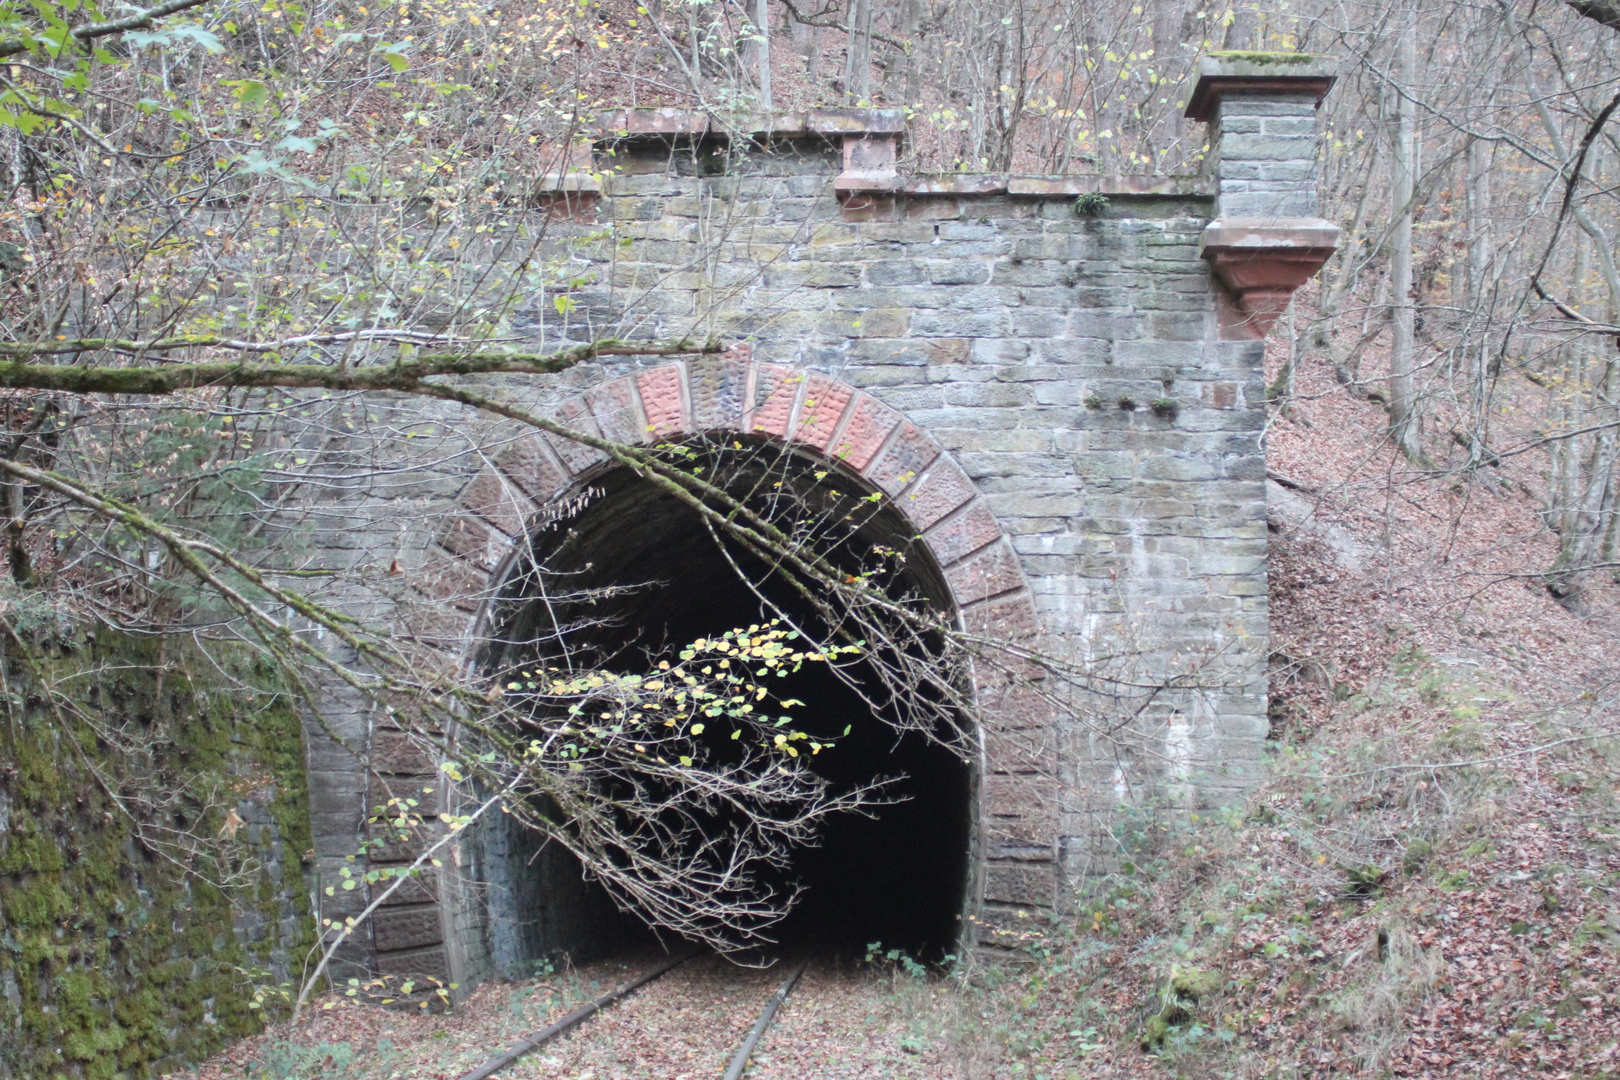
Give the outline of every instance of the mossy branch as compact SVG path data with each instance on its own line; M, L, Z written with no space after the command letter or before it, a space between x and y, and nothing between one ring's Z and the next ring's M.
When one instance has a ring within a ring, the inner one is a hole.
M166 2L119 19L84 25L72 29L69 33L74 40L84 42L118 34L131 30L151 28L163 17L206 4L211 0L166 0ZM32 41L14 38L0 41L0 59L29 51L38 45L38 38Z
M352 335L321 335L276 342L256 343L205 337L166 338L147 342L99 338L29 343L0 343L0 354L18 358L0 363L0 388L88 394L134 394L160 396L194 388L299 388L347 391L411 390L419 380L437 376L499 374L555 374L600 357L672 356L717 353L724 347L717 341L624 342L609 338L549 353L493 351L438 351L391 363L354 367L319 364L284 364L275 362L183 363L130 367L29 363L33 356L112 351L141 355L187 348L215 347L265 353L314 344L330 344L357 339Z

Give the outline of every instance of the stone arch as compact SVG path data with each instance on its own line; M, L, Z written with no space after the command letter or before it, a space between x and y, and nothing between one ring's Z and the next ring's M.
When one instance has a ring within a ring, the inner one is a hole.
M959 624L965 631L1009 642L1033 639L1039 625L1033 595L1012 542L965 471L927 431L870 394L823 373L756 361L745 343L717 356L665 363L606 380L566 400L548 415L575 430L630 445L736 435L772 440L835 465L886 495L890 505L910 526L937 567ZM971 942L1016 944L1029 925L1021 917L1056 905L1059 894L1057 756L1050 706L1028 684L999 672L975 672L982 756L974 768L966 937ZM531 430L511 442L464 486L435 538L445 555L417 588L464 610L475 629L547 505L588 483L611 460L601 450ZM444 949L448 969L464 986L488 971L495 957L478 958L478 916L461 900L441 905L439 945L415 938L415 948ZM384 933L375 936L380 967L389 967ZM423 966L401 952L397 967Z
M551 412L554 420L583 433L635 446L699 436L760 435L826 459L881 490L911 526L945 577L955 609L969 630L1011 639L1027 638L1037 627L1033 597L1013 545L966 473L929 433L871 395L825 374L754 361L746 344L713 358L671 362L615 378L573 397ZM450 575L460 582L479 581L481 587L464 591L469 607L482 602L484 583L504 565L545 504L579 484L608 459L600 449L533 431L514 441L463 489L454 512L439 531L438 542L466 571Z

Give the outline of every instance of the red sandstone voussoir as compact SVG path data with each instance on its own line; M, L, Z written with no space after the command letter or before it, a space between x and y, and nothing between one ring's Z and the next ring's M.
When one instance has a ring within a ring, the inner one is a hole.
M899 432L862 474L891 497L897 496L920 476L943 452L935 439L908 421L903 423ZM925 526L917 526L918 532L922 531Z
M448 555L443 558L434 560L408 576L407 582L412 589L434 601L450 604L464 611L473 612L479 609L490 594L489 572L481 571L468 560L457 556Z
M504 558L511 545L510 540L484 520L467 514L458 514L446 521L436 537L438 544L453 555L486 571L493 570Z
M568 478L541 437L534 434L525 434L511 443L496 457L495 464L504 474L537 501L545 501L567 484Z
M636 379L646 419L648 433L655 438L667 438L691 432L691 428L686 413L683 388L685 377L684 365L677 362L638 372Z
M538 510L537 504L492 466L486 466L462 492L460 502L463 508L477 515L509 536L517 537L525 533L527 524Z
M852 387L820 375L811 375L795 426L793 440L821 451L826 450L855 393Z
M857 472L864 472L900 421L900 415L864 392L858 392L849 419L844 428L827 448L829 455L843 462Z
M1010 680L1003 677L979 681L977 697L980 711L985 718L986 727L1009 733L1017 731L1030 731L1043 732L1049 730L1055 718L1055 707L1039 689L1016 680Z
M960 605L965 631L972 635L1009 641L1021 640L1035 635L1039 625L1038 615L1031 595L1027 589L1009 595L970 605Z
M584 399L603 437L612 441L625 444L638 444L647 442L647 433L633 381L628 375L595 387L585 393Z
M1018 590L1024 585L1019 559L1009 542L1004 539L946 569L946 577L959 603L970 604Z
M942 454L927 467L914 485L896 500L896 505L919 531L924 531L946 516L972 499L976 493L973 483L954 461Z
M581 442L553 434L548 441L555 453L572 475L577 476L607 458L605 452ZM601 437L601 433L583 399L577 398L565 402L554 411L551 418L563 427L587 436Z
M778 365L761 364L756 366L755 379L755 406L752 412L751 425L753 432L777 438L785 437L791 422L795 404L805 379L803 373Z
M923 536L924 542L940 566L947 566L993 542L1003 534L986 500L977 497L964 508L931 527Z

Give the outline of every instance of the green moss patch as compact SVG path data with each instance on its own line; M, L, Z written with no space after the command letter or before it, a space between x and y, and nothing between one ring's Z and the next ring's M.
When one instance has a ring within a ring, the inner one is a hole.
M1322 60L1323 56L1309 53L1233 50L1211 51L1207 55L1218 60L1266 65L1289 65L1306 64Z
M301 860L310 840L299 719L267 670L221 649L206 660L190 645L96 628L20 648L9 636L0 637L0 932L0 1075L99 1078L149 1075L184 1064L262 1026L253 985L285 980L314 939Z

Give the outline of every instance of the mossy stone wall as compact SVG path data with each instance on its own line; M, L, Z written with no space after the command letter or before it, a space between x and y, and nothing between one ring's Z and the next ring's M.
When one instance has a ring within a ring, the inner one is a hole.
M10 618L0 639L0 1077L144 1077L174 1069L262 1026L261 992L296 978L315 937L303 864L311 845L298 714L267 668L215 648L206 659L187 639L139 637L98 628L20 630Z

